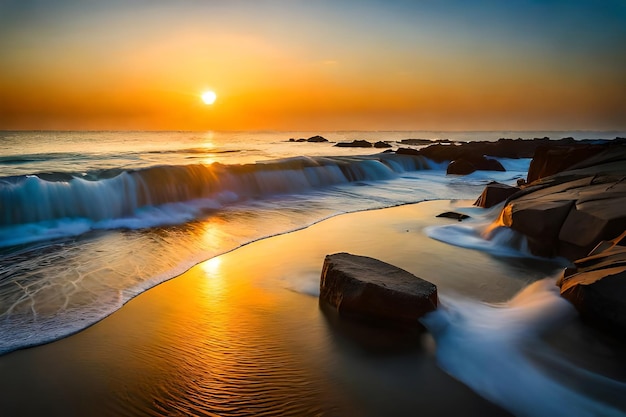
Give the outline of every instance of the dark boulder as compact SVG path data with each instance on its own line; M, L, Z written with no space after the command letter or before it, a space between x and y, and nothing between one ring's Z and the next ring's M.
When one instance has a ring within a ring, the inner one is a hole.
M477 170L498 171L505 171L505 168L497 160L485 157L481 155L482 156L461 157L450 162L447 168L447 174L462 175L467 175Z
M319 135L315 135L307 139L307 142L327 142L329 141L325 138Z
M521 188L507 185L496 182L492 182L485 187L485 188L474 204L476 206L484 208L490 208L504 201L511 196L518 192Z
M453 175L467 175L473 173L476 169L475 165L466 159L458 159L450 162L446 170L446 174Z
M357 147L370 148L373 146L372 143L365 140L354 140L351 142L340 142L334 145L334 146L339 147Z
M437 289L435 285L397 267L373 258L345 253L336 253L325 257L320 283L320 300L335 307L340 314L354 316L377 321L390 322L409 327L421 327L417 319L437 308Z
M446 161L450 161L454 160L458 158L464 153L463 146L455 143L443 145L445 144L436 143L438 144L431 145L425 148L420 149L417 153L438 163Z
M389 143L381 141L377 141L374 145L375 148L390 148L393 146L389 144Z

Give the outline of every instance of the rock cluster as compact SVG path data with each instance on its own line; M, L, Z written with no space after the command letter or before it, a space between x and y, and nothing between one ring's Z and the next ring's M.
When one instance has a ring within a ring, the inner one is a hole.
M543 145L537 149L529 170L527 182L519 187L510 187L495 183L488 186L475 204L484 208L506 200L499 219L500 223L525 235L531 251L539 256L562 256L574 261L574 267L567 268L557 283L561 290L561 295L572 303L587 322L622 336L626 335L626 245L626 220L626 141L620 139L598 143L589 143L558 145Z
M289 142L316 142L314 143L328 142L328 139L325 138L319 135L318 135L313 136L308 138L309 139L301 138L298 139L292 138L289 139Z
M529 177L531 181L541 177L556 173L578 162L580 157L591 156L591 152L599 151L607 143L626 143L626 139L620 138L611 141L593 140L577 141L570 137L556 140L546 137L527 140L521 139L507 139L503 138L495 141L455 142L437 141L433 144L418 150L411 148L399 148L395 153L414 155L421 155L438 163L449 161L448 174L465 175L477 170L498 170L503 172L504 168L492 157L511 158L533 158L541 160L535 156L544 155L546 159L551 159L544 166L542 162L538 162L529 171ZM409 140L401 140L400 143L409 145L424 144L423 140ZM565 159L559 152L569 147L573 150ZM564 165L557 166L556 160Z
M531 182L520 191L511 196L504 207L500 217L501 223L527 236L530 250L536 255L545 256L563 256L572 260L585 256L601 241L613 239L626 230L626 144L615 143L602 145L593 149L589 157L580 158L580 149L588 149L584 144L582 148L571 147L565 152L561 149L555 150L566 160L580 160L565 170ZM552 172L556 168L538 158L533 160L533 164L540 164L545 167L542 172ZM550 155L550 152L544 152L540 155ZM559 162L560 166L568 165Z
M434 284L419 278L404 270L376 259L345 253L326 255L320 280L320 301L330 304L341 314L377 321L388 322L411 327L422 327L417 320L423 315L437 308L437 289Z

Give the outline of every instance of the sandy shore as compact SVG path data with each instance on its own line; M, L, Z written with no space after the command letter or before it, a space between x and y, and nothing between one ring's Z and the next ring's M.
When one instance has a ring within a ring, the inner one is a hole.
M339 216L300 231L259 241L198 265L182 275L140 295L111 316L74 336L43 346L14 352L0 358L0 411L7 416L64 415L464 415L507 415L504 411L484 400L437 368L432 339L427 334L412 340L400 340L401 349L393 347L399 336L382 329L370 329L357 324L339 324L320 310L317 295L321 267L325 254L343 251L374 257L404 268L438 285L440 293L461 293L467 297L497 301L508 299L528 282L544 275L526 268L523 261L503 262L482 253L440 243L424 236L423 227L434 224L449 224L452 220L433 217L437 214L454 208L455 202L438 201ZM472 276L472 280L461 280L459 276Z

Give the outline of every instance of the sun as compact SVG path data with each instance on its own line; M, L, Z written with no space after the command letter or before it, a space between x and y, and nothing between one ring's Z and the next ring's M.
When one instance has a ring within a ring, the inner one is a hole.
M207 105L212 105L216 101L217 97L216 93L213 91L206 91L202 93L201 97L203 102Z

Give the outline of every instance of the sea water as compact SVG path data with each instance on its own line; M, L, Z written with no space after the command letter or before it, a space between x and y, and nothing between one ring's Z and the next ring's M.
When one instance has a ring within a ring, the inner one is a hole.
M510 184L525 175L529 160L503 160L510 170L502 173L478 173L465 177L445 177L445 166L418 156L398 155L373 148L337 148L334 143L362 139L389 141L393 150L403 145L396 141L420 136L421 132L343 132L324 133L331 143L292 142L288 140L312 136L313 132L208 133L184 132L2 132L0 140L0 253L0 353L53 340L80 330L110 314L139 293L182 272L197 263L256 239L301 228L340 213L392 206L432 199L475 198L491 178Z
M475 199L490 180L511 184L525 177L530 160L500 159L507 172L479 172L463 177L445 175L445 166L418 156L397 155L373 148L339 148L333 142L360 139L387 141L395 149L408 146L398 141L413 138L464 140L463 133L427 132L324 132L330 143L289 142L289 138L311 137L317 132L249 132L225 133L169 132L2 132L0 140L0 354L62 338L83 329L109 315L138 294L181 273L200 262L262 238L302 228L338 214L438 199ZM570 317L575 313L544 283L537 283L508 303L490 306L459 294L442 294L442 308L425 321L436 339L440 366L483 396L522 416L551 411L561 401L570 401L572 409L586 410L579 415L617 415L622 405L582 397L528 364L546 359L527 358L540 329L554 325L556 318ZM530 258L522 238L506 230L487 231L498 212L466 207L464 211L476 217L471 226L459 224L425 230L434 239L484 251L501 258ZM525 386L533 386L546 404L525 407L511 391L515 371L530 366L530 372L523 374ZM546 136L540 132L465 133L467 139ZM592 374L585 380L622 395L625 386ZM485 366L486 354L502 362L502 367ZM315 287L293 283L309 294ZM568 373L585 373L563 364ZM555 400L550 394L540 395L541 390L555 392ZM584 132L576 138L598 137Z

